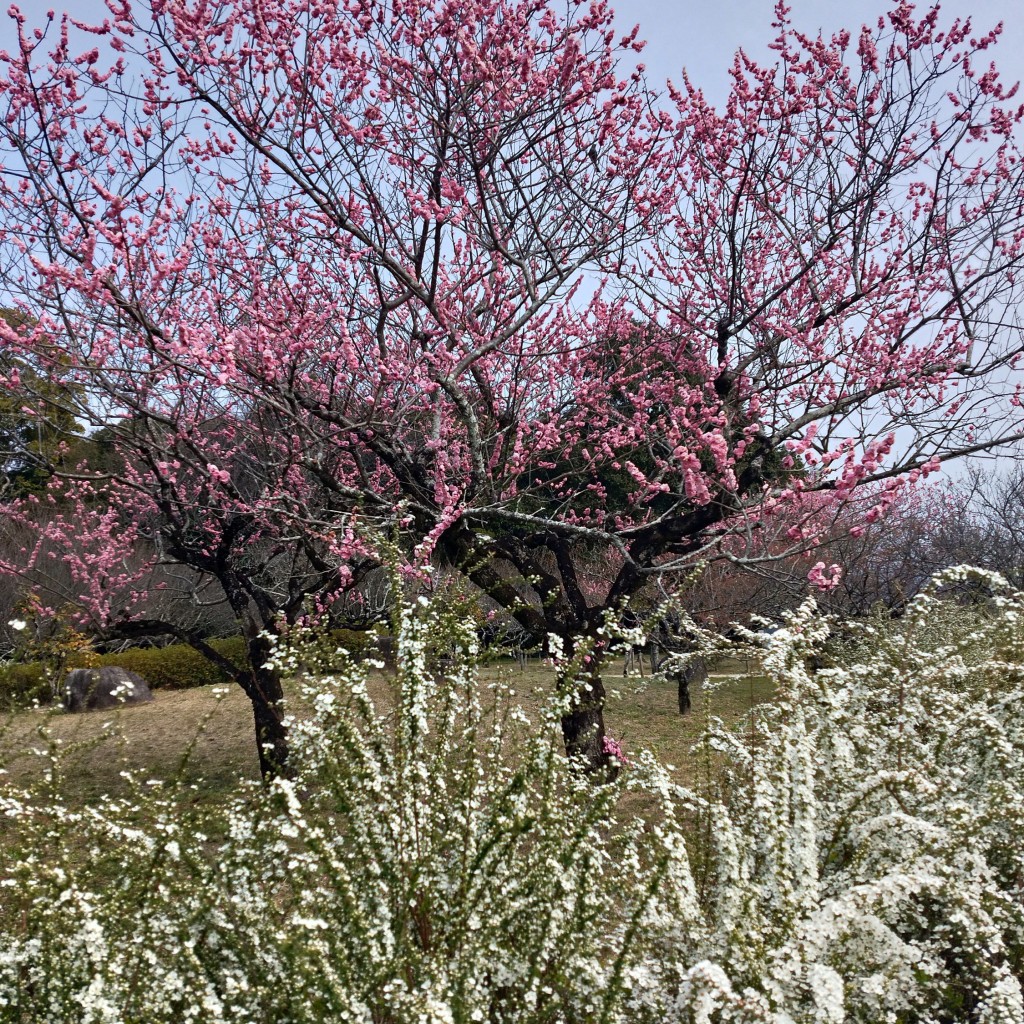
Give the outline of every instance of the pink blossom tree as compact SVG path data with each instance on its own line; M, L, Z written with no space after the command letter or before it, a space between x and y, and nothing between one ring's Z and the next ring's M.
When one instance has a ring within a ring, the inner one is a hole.
M268 630L326 608L379 557L381 537L396 538L412 572L431 564L457 569L510 612L534 638L560 637L577 661L564 675L566 748L596 767L605 763L601 669L609 647L605 625L648 582L710 558L807 547L821 517L821 493L842 504L864 483L929 473L945 460L1022 436L1013 368L1023 346L1014 315L1024 222L1016 130L1022 114L984 57L995 38L902 5L855 37L805 38L779 7L774 65L737 57L729 101L717 112L688 80L660 98L631 67L638 33L616 31L605 2L573 3L563 15L542 0L185 2L109 0L106 20L88 27L64 18L36 31L12 8L18 41L4 57L0 231L6 304L32 312L31 328L0 325L5 345L73 367L85 396L73 411L79 421L106 425L122 457L113 471L64 483L65 516L47 516L47 553L61 545L80 582L79 605L98 627L127 634L167 628L139 616L148 574L125 554L145 539L156 560L177 561L217 580L249 638L252 668L235 676L252 699L265 771L286 761L280 680L263 668ZM9 571L28 572L38 560L30 549ZM27 524L31 507L4 510Z

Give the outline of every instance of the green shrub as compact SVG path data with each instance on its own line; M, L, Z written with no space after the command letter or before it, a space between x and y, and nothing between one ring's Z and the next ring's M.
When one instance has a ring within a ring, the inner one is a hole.
M92 665L101 666L116 666L137 673L154 689L184 689L212 685L223 685L233 681L222 669L186 644L173 644L163 647L129 648L120 652L93 657ZM0 666L0 711L29 707L35 703L48 704L52 701L51 687L44 666L36 661ZM342 629L330 631L330 640L333 646L343 648L356 657L387 655L393 640L370 632ZM246 641L241 635L208 641L211 648L240 668L247 663ZM68 663L68 668L83 667L73 656Z
M10 663L0 667L0 710L7 711L31 706L35 704L48 704L52 698L51 687L43 665L39 663Z
M186 644L175 644L158 648L131 648L119 653L102 655L99 660L99 665L116 666L138 673L154 689L183 689L211 685L222 685L233 681L223 670ZM242 636L209 641L209 646L240 668L247 662L246 642Z
M185 689L210 685L223 685L233 681L223 670L187 644L176 644L158 648L131 648L119 653L99 656L99 664L121 667L139 674L154 689ZM380 638L375 633L343 629L330 630L330 644L335 648L343 648L356 657L379 654L389 638ZM209 646L238 667L246 666L248 658L245 639L239 636L209 641Z
M187 645L177 644L159 648L131 648L118 653L95 656L90 660L93 666L117 666L138 674L154 689L180 689L228 683L232 681L224 671ZM35 703L47 704L52 701L51 683L41 662L12 663L0 669L0 708L11 710L30 706ZM210 641L210 646L236 665L244 665L246 658L245 640L242 636ZM68 669L82 667L73 657L67 664Z
M390 638L382 638L376 632L341 628L330 630L331 641L337 646L345 649L357 657L365 655L375 655L380 653L382 641Z

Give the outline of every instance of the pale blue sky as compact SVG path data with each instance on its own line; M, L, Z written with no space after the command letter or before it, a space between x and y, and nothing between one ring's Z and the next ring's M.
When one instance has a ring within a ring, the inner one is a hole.
M649 45L640 59L646 64L652 84L661 84L668 76L676 80L683 65L712 101L722 99L729 83L727 73L735 48L742 46L753 56L770 58L766 47L772 36L774 0L612 0L619 21L625 28L637 23ZM1004 22L1004 35L992 56L1007 78L1024 81L1024 0L949 0L941 5L940 23L946 24L956 18L972 17L972 26L981 32ZM854 31L866 22L872 23L893 5L885 0L791 0L794 24L812 34L823 28L828 34L843 27ZM928 5L918 4L919 11Z
M714 102L723 99L728 83L727 73L735 48L742 46L755 57L771 58L766 47L771 38L774 0L611 0L621 27L625 30L638 23L648 45L642 57L653 85L662 86L666 78L678 79L680 68L687 66L693 79ZM970 16L976 29L987 29L1002 21L1006 32L993 55L1007 79L1024 80L1024 0L947 0L942 5L942 22ZM800 28L814 33L820 28L830 33L839 28L858 29L863 22L873 22L892 5L892 0L791 0L794 21ZM42 24L48 9L66 10L85 20L101 21L106 13L103 0L19 0L31 23ZM4 9L0 13L0 48L10 48L13 38L11 24ZM141 7L147 0L132 0Z

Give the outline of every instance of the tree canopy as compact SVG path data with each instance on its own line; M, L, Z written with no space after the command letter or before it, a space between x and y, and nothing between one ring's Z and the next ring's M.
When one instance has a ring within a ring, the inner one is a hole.
M254 665L277 622L320 611L380 558L380 538L396 538L411 573L439 564L461 571L539 639L558 636L589 661L563 683L574 700L563 724L569 750L603 764L600 664L607 650L604 623L647 583L709 558L777 557L811 543L822 500L843 503L864 483L890 481L880 498L953 457L1022 437L1013 369L1023 349L1016 311L1024 228L1018 132L1022 112L987 60L996 37L902 3L856 34L804 36L779 6L774 65L736 56L729 99L717 110L686 77L661 97L632 68L639 35L617 29L606 5L573 3L566 14L536 0L480 0L468 5L381 0L176 3L148 0L84 29L66 16L39 34L12 8L19 42L3 57L0 210L6 301L39 317L29 331L0 324L4 343L44 364L67 366L123 455L123 469L100 483L71 482L64 496L83 511L47 528L83 583L78 600L102 628L128 633L162 628L138 616L145 571L124 572L122 552L144 534L157 554L216 578L249 635ZM237 677L253 700L259 732L284 760L279 681L257 671Z
M48 360L45 372L26 359L2 351L0 355L0 380L4 385L0 390L0 501L43 491L57 465L66 463L66 444L81 434L82 428L75 417L74 406L75 388L60 371L59 362ZM14 309L0 309L0 319L13 330L28 323L26 315Z

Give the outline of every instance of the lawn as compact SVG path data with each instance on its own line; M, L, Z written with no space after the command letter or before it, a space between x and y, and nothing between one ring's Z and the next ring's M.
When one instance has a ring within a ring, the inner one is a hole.
M62 774L56 784L68 801L87 803L104 793L117 795L127 789L126 771L141 782L178 780L194 788L196 802L234 791L240 779L258 779L251 709L240 688L207 686L183 691L157 690L153 703L104 712L70 715L47 708L10 714L0 733L0 762L12 783L21 784L39 780L51 764L50 752L61 749ZM708 713L734 723L755 704L770 698L770 684L762 677L740 674L742 665L725 664L708 689L695 688L693 712L685 717L678 715L675 685L658 678L606 676L609 697L606 719L608 731L629 751L647 748L663 761L676 766L681 781L687 779L690 750ZM550 668L533 663L524 670L496 664L480 669L486 678L501 677L513 687L516 699L529 712L536 711L553 682ZM386 700L387 686L383 679L370 680L375 692ZM296 696L293 713L302 716L304 708Z

